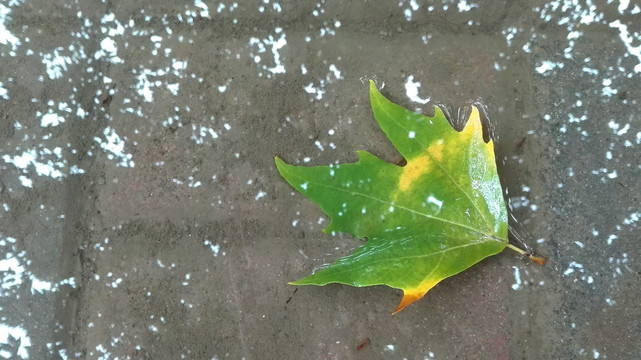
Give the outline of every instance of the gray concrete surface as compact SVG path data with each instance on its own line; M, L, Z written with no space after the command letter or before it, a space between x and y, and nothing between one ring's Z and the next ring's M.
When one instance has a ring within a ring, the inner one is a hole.
M0 4L0 346L1 358L174 359L626 359L641 358L640 174L641 119L639 112L641 65L641 6L626 2L421 2L256 1L122 2L3 0ZM507 251L437 285L425 298L391 317L402 293L386 287L358 289L342 286L295 288L286 284L350 252L362 242L347 235L329 236L320 231L328 223L318 208L288 187L272 166L275 154L292 163L323 165L356 160L356 150L364 149L393 162L401 159L371 118L366 80L374 77L386 96L407 107L429 112L434 102L448 105L455 122L459 108L473 100L484 102L491 135L495 138L499 171L514 218L513 225L528 246L549 261L541 268Z

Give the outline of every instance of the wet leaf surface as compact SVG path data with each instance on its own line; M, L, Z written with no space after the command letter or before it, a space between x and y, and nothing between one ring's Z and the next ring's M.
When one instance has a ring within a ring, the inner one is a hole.
M347 232L359 238L366 238L367 242L352 254L341 259L321 271L292 283L296 285L324 285L330 283L339 283L359 287L377 285L385 285L403 290L404 296L395 313L420 298L439 282L466 269L485 258L500 252L507 246L507 212L497 173L492 141L484 142L478 109L474 107L463 130L459 132L453 129L440 109L436 108L434 117L426 117L403 108L387 100L370 80L370 97L373 113L380 127L407 162L404 166L388 163L365 151L358 151L359 159L356 163L313 167L291 166L276 157L276 166L285 180L304 195L319 205L331 219L331 223L323 230L328 233Z

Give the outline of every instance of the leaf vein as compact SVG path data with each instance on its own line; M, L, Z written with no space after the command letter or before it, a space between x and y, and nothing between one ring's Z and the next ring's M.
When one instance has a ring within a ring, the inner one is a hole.
M431 219L443 222L466 229L473 232L478 234L487 235L480 231L466 225L449 220L424 213L418 211L398 204L371 196L366 194L329 185L311 181L307 181L311 184L317 185L339 191L345 192L351 195L361 196L388 205L407 211L411 213Z

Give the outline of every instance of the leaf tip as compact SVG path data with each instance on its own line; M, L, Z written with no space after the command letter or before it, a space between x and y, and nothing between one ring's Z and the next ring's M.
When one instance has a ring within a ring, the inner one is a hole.
M423 297L425 293L417 292L404 291L404 295L403 298L398 306L394 311L392 314L393 316L409 305Z
M298 286L302 285L306 285L310 284L304 281L308 278L310 277L308 276L294 281L290 281L286 284L291 285Z
M417 287L405 289L402 289L404 293L403 299L396 309L392 314L393 315L399 312L406 307L416 301L420 299L431 289L442 280L442 278L436 277L428 277L420 283Z
M379 94L379 92L374 81L371 78L369 81L369 88L370 100L372 100L375 96Z
M472 109L467 121L467 122L463 130L463 133L474 133L479 130L482 131L482 126L480 118L480 113L477 107L473 105L472 104Z
M279 172L282 174L283 170L287 164L282 159L277 156L275 156L274 159L275 164Z

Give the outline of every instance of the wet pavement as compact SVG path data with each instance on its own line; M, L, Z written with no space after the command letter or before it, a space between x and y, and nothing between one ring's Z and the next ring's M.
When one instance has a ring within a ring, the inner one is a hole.
M639 113L641 66L641 5L625 2L443 2L436 4L415 0L386 3L306 1L188 2L118 2L3 0L0 9L0 358L176 359L454 359L628 359L641 357L641 268L639 244L641 209L641 117ZM549 260L542 268L507 250L438 285L421 300L391 317L402 292L382 286L358 289L340 285L295 288L286 284L349 253L363 242L348 235L329 236L320 231L329 222L315 205L298 195L279 176L272 161L275 154L290 163L317 165L356 161L356 150L366 150L394 163L401 159L374 122L369 106L367 80L372 78L395 103L427 113L435 103L446 105L454 121L470 101L482 101L490 134L495 140L499 172L522 243Z

